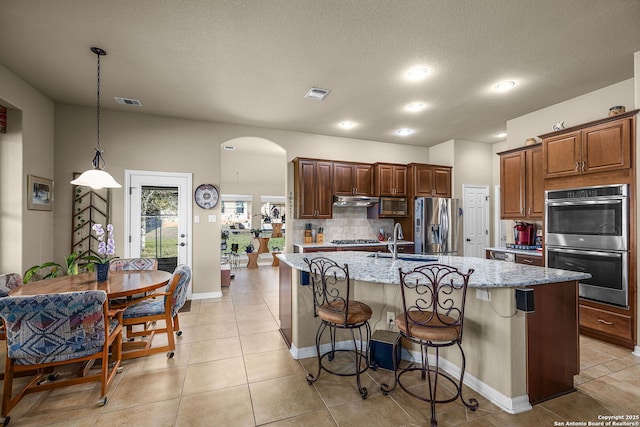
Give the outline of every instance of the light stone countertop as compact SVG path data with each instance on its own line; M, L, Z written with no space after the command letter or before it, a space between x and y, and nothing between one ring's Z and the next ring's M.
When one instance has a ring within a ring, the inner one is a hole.
M336 244L329 241L321 243L294 243L293 246L300 248L327 248L350 247L360 247L358 246L367 247L379 246L382 248L386 248L388 244L388 241L378 241L374 243L344 244ZM398 245L414 245L414 241L398 240Z
M280 260L293 268L303 271L309 271L303 258L313 258L323 256L333 260L340 264L348 264L351 278L357 280L375 283L392 284L399 284L399 269L408 270L430 262L436 262L452 266L464 272L471 268L475 270L470 279L469 288L485 288L518 287L586 279L592 277L588 274L564 270L533 266L501 261L470 257L448 256L439 256L400 254L398 255L417 258L423 257L427 260L412 261L394 260L387 258L378 258L370 257L371 253L355 251L331 252L297 253L277 254Z

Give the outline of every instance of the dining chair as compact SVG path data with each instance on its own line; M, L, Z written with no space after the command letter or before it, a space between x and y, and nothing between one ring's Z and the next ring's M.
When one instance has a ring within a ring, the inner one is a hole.
M312 287L314 310L314 317L319 317L321 321L316 334L316 349L318 366L317 374L307 374L307 381L310 386L319 379L322 369L333 375L344 376L356 376L356 384L362 399L366 399L368 392L367 388L362 386L360 376L369 368L369 347L371 332L368 321L372 315L372 309L366 304L351 299L351 284L348 265L341 266L334 261L325 257L318 257L311 259L303 259L309 268ZM330 365L338 352L352 353L354 366L353 370L344 371ZM350 332L351 342L348 348L336 348L336 330L346 330ZM321 343L323 334L328 327L330 336L330 348L325 353L321 353ZM362 328L365 328L365 336L363 340ZM356 340L356 330L358 335Z
M122 311L109 310L106 292L97 290L0 298L0 314L6 325L7 353L2 403L2 415L6 426L10 420L9 413L26 394L63 387L91 382L100 382L100 396L97 403L104 406L107 402L106 393L120 367L121 355ZM88 372L86 376L60 376L53 380L47 378L50 368L56 368L80 362L94 362L101 359L100 373ZM14 378L19 374L35 369L35 375L27 382L17 394L13 395Z
M191 268L185 265L179 265L175 270L166 287L164 292L156 292L138 299L124 310L123 317L123 325L127 327L127 338L134 341L125 342L124 346L123 359L136 358L167 351L167 358L173 358L175 350L175 335L179 336L183 333L180 330L178 312L185 303L188 289L188 285L191 279ZM167 345L156 347L152 346L153 337L159 333L167 334ZM163 320L164 326L154 322Z
M136 271L147 270L158 270L158 260L155 258L118 258L110 261L109 271L128 271L132 270Z
M394 381L392 388L382 383L381 390L385 395L393 392L398 384L410 396L430 403L431 415L431 426L437 426L435 407L437 403L453 402L459 398L466 407L475 412L479 405L477 399L471 398L466 402L462 395L462 388L465 370L466 360L461 344L463 332L463 326L466 295L469 279L474 270L470 268L466 274L453 267L441 264L426 264L407 271L399 269L401 295L403 312L396 317L395 322L403 338L420 346L421 354L421 366L411 364L403 369L398 369L399 363L393 351ZM458 379L439 369L439 349L455 345L459 348L462 360L460 374ZM437 385L441 379L446 380L446 384L451 385L454 392L446 393L446 397L438 397L437 393L445 390ZM415 387L419 381L412 374L418 372L423 384L426 380L426 393ZM429 349L435 350L434 365L429 364ZM406 385L401 381L406 374Z

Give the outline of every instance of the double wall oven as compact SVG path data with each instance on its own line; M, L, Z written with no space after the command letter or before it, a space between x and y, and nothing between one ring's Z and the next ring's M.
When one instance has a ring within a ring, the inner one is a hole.
M627 184L612 185L545 191L546 259L548 267L589 273L593 277L580 282L579 289L580 297L622 307L628 307L629 222L629 201Z

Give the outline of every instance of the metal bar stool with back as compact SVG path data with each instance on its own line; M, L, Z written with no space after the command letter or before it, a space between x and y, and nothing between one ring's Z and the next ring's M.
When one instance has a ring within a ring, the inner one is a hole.
M356 376L357 389L362 399L366 399L368 392L362 385L360 377L369 367L369 347L371 332L368 321L372 315L372 310L368 305L351 299L351 285L349 274L348 265L341 266L332 260L324 257L318 257L311 259L303 259L309 267L312 286L314 309L314 317L319 317L321 321L316 334L316 349L318 361L318 370L316 375L308 374L307 381L310 385L317 381L322 370L338 376ZM350 332L352 343L346 348L336 348L336 330L346 330ZM341 370L339 360L332 364L338 352L345 355L351 353L355 359L346 362L355 364L354 369ZM322 336L328 327L330 334L330 349L322 355L320 351ZM363 341L363 329L364 327L366 336ZM329 363L323 359L327 358ZM356 340L356 330L358 334Z
M392 388L383 383L380 388L385 395L395 390L397 384L411 396L430 403L431 409L431 426L437 426L435 407L436 403L446 403L455 401L459 398L466 407L475 412L479 405L475 398L465 401L462 395L462 388L465 370L466 358L461 345L466 295L469 279L474 270L470 268L467 273L461 273L458 269L442 264L432 264L421 266L406 272L400 269L400 277L403 312L397 316L395 322L403 338L420 346L421 354L421 366L410 365L403 369L398 369L399 365L394 352L394 366L396 372ZM457 345L461 355L460 377L456 379L439 369L440 348ZM427 380L427 395L417 394L415 376L411 372L419 374L422 384ZM453 385L455 391L448 393L443 397L438 397L437 393L447 391L438 386L440 378ZM434 349L435 354L434 365L429 364L429 349ZM407 380L414 379L403 384L403 375Z

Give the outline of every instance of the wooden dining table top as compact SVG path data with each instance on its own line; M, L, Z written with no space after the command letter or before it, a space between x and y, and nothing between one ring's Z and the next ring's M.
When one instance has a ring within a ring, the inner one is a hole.
M167 285L172 275L168 272L157 270L152 271L110 271L107 280L103 282L97 282L95 271L71 276L65 276L28 283L9 292L11 296L46 294L90 290L105 290L109 299L131 296L140 293L149 292Z

